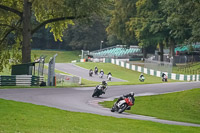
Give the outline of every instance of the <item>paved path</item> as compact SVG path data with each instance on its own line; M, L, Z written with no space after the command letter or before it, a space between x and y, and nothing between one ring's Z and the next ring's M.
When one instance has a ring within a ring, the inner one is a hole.
M153 95L172 92L181 91L194 88L200 88L200 82L179 82L177 83L166 83L156 84L136 85L114 86L109 86L109 87L105 95L103 95L99 98L95 98L91 97L92 93L93 93L94 87L74 88L41 88L19 89L0 89L0 98L30 103L52 107L55 107L60 109L79 112L83 112L97 114L107 116L111 116L121 118L126 118L151 121L162 123L169 124L200 127L200 124L194 124L182 122L178 122L158 119L154 117L136 115L125 113L119 114L110 112L110 110L102 107L98 105L98 102L106 100L110 100L121 95L126 94L132 91L135 92L135 96L148 95ZM136 101L137 103L137 96Z
M103 80L108 80L106 79L107 75L103 75L105 76L103 78L99 78L99 76L94 74L93 75L91 78L89 75L89 70L78 66L71 63L56 63L56 69L70 74L81 77L88 80L100 82ZM113 77L112 76L112 81L107 81L110 82L127 82L124 80L120 79Z

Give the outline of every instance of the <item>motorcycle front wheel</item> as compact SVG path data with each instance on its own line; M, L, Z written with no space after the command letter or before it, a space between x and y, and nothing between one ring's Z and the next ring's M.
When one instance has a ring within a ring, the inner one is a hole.
M97 91L99 90L95 89L93 93L92 97L97 96Z
M125 111L128 106L126 103L125 103L121 105L118 111L118 113L121 113Z

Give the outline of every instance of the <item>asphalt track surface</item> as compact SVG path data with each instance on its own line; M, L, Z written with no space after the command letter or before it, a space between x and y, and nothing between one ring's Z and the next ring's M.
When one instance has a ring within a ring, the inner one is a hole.
M104 78L99 78L99 76L94 74L93 75L91 78L89 75L89 70L78 66L72 63L56 63L56 66L55 64L56 69L62 71L76 76L81 77L88 80L93 81L100 82L104 80L107 80L107 76L106 74L102 77ZM107 81L110 82L126 82L126 80L119 79L114 77L113 76L111 81ZM93 70L95 69L93 68L92 68Z
M197 88L200 86L200 82L180 82L178 83L169 83L141 85L118 86L110 86L107 91L105 95L103 95L99 98L95 98L91 97L92 93L93 93L94 87L74 88L42 88L20 89L0 89L0 98L11 100L18 101L40 105L44 105L46 106L58 108L64 110L79 112L83 112L97 114L107 116L111 116L121 118L126 118L151 121L161 123L177 125L192 126L200 127L200 124L195 124L180 122L164 120L158 119L154 117L144 116L125 113L120 114L116 113L113 113L108 109L102 107L97 103L106 100L111 100L123 94L128 93L132 91L135 92L136 98L136 105L137 103L137 96L146 95L154 95L173 92L186 90L188 89Z
M200 82L179 82L175 83L165 83L155 84L135 85L113 86L109 86L107 90L105 95L103 95L98 98L93 98L92 95L95 87L89 87L67 88L38 88L16 89L0 89L0 98L4 99L30 103L52 107L58 108L64 110L97 114L105 116L111 116L119 118L125 118L143 120L157 122L167 124L178 125L191 126L200 127L200 124L194 124L190 123L180 122L165 120L158 119L154 117L145 116L125 113L120 114L111 112L110 109L104 108L99 105L98 102L109 100L112 100L130 92L135 92L136 100L135 104L137 104L137 96L151 95L155 95L180 91L196 88L200 88ZM83 72L88 72L88 69L80 69L80 67L74 67L72 71L82 70L77 73L81 74ZM62 71L66 72L63 68ZM56 66L57 69L57 63Z

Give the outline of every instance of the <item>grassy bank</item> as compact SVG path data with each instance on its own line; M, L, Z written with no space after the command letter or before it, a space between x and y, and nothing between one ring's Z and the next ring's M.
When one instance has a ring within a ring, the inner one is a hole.
M51 50L53 51L49 50L32 50L31 53L32 51L31 56L31 57L33 61L35 57L38 58L42 55L46 55L47 56L46 59L46 63L48 62L50 58L54 56L56 54L58 54L56 58L56 63L68 63L72 61L73 60L81 59L80 58L79 54L80 56L81 52L82 51L55 51Z
M109 82L109 85L122 85L139 84L145 84L162 83L161 78L149 75L144 74L145 78L145 80L144 82L140 82L139 79L139 75L142 73L138 72L128 69L109 63L97 63L87 62L85 63L76 63L76 65L89 69L93 69L93 71L95 66L96 66L100 69L103 69L106 75L109 71L112 73L113 77L119 78L125 80L129 81L127 82ZM177 82L174 80L170 80L167 82Z
M200 62L196 62L194 63L180 64L175 64L177 65L173 67L173 73L182 74L189 75L193 75L200 74Z
M1 117L0 126L0 132L5 133L12 133L16 132L25 133L80 133L121 133L119 132L128 133L132 132L137 133L170 133L174 132L179 133L199 133L200 129L199 127L193 127L170 125L157 123L148 121L134 120L130 119L118 118L103 116L92 114L72 112L61 110L59 109L42 106L25 103L11 101L0 99L0 119Z
M31 50L31 60L34 61L34 59L37 59L42 55L48 56L45 58L45 62L48 63L50 58L54 56L55 54L59 54L56 57L56 63L69 63L73 60L77 60L81 58L80 57L79 55L81 54L81 51L63 51L47 50ZM5 67L3 72L0 72L0 75L9 75L11 74L11 70L7 67Z
M179 92L166 94L160 95L150 96L136 97L135 105L133 106L131 110L126 112L137 114L151 116L163 119L187 122L196 123L200 124L200 96L200 87L199 89L195 89ZM100 104L106 107L111 108L114 102L112 101L107 101Z

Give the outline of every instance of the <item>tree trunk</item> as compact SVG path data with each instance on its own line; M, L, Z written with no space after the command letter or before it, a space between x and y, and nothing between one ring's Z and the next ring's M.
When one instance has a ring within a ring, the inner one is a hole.
M23 14L23 35L22 50L22 63L26 63L31 62L31 3L27 1L29 0L24 0L24 5L23 9L24 7Z
M163 50L163 43L159 43L159 47L160 57L160 61L163 61L163 53L164 55Z
M143 62L146 57L147 59L147 48L145 47L143 47Z
M172 39L170 39L170 56L173 66L175 66L175 58L174 60L175 56L175 51L174 53L175 45L175 41Z

